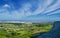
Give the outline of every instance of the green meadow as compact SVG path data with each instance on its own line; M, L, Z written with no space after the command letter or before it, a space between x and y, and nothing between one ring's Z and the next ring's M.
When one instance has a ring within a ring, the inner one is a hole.
M51 30L53 26L53 24L51 23L0 23L0 38L32 38L33 36L37 36L36 35L45 33Z

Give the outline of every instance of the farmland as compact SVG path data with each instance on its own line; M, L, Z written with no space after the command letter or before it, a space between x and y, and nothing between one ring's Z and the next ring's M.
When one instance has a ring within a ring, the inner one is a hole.
M0 23L0 38L32 38L30 37L35 36L41 33L43 33L47 32L51 30L53 26L53 24L49 23Z

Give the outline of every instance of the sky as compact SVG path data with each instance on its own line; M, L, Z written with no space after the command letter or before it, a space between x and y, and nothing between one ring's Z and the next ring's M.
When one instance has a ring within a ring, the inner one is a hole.
M37 21L35 22L44 21L60 21L60 0L0 0L0 21L32 21L30 22L34 21L32 22Z

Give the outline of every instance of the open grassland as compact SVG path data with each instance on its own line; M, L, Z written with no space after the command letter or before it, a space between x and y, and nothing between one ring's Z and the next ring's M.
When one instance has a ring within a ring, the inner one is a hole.
M31 38L33 36L37 35L38 33L42 33L47 32L52 29L53 25L50 23L0 23L0 38Z

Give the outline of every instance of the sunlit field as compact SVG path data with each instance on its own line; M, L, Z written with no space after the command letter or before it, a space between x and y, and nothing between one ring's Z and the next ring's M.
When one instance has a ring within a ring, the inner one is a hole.
M0 38L31 38L37 35L46 33L47 32L51 30L53 26L53 24L51 23L0 23Z

